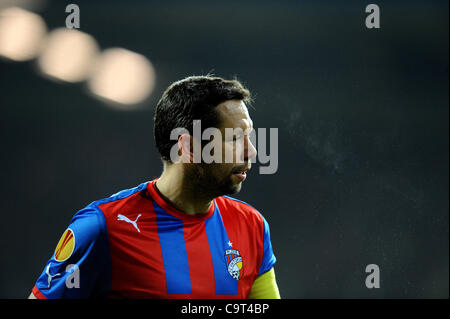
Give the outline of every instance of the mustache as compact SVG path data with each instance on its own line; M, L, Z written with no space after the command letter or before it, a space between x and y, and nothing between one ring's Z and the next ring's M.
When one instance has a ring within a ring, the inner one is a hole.
M234 168L233 167L232 173L237 173L250 170L251 168L251 163L245 163L241 165Z

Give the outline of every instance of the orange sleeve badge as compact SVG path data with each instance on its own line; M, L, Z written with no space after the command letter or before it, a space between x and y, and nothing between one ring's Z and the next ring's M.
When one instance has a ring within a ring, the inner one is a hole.
M55 250L54 259L59 262L61 262L67 260L72 254L74 250L75 246L75 236L73 232L69 227L63 234L61 237Z

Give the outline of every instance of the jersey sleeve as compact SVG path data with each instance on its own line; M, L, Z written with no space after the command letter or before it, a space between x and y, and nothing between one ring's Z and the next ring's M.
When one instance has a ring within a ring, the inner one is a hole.
M274 265L276 262L276 258L273 251L270 236L270 230L269 225L265 219L266 218L262 217L264 222L264 227L263 248L263 256L260 268L258 274L259 277L261 275L272 269Z
M69 226L63 234L52 256L46 264L33 289L33 294L38 298L46 298L50 299L65 298L100 298L105 296L108 292L110 288L111 278L111 263L106 225L103 214L97 206L91 204L74 215Z
M261 275L257 277L252 286L250 293L248 297L250 299L281 299L278 287L276 280L274 269L272 269Z

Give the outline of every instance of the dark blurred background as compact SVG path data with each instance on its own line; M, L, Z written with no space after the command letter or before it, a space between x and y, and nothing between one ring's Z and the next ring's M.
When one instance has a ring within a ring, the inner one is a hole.
M144 55L153 63L156 75L156 85L151 96L133 111L117 110L86 93L85 84L66 84L46 79L37 73L34 61L22 62L0 61L1 157L0 298L26 298L74 213L93 201L159 176L162 168L153 140L153 110L164 89L172 82L190 75L212 73L227 78L237 76L253 93L255 100L250 112L256 127L279 128L279 168L275 175L261 175L254 168L237 197L257 207L270 223L274 250L277 257L276 272L282 298L449 298L449 86L448 1L375 1L381 7L381 29L366 29L365 24L367 1L258 1L186 2L77 0L73 1L50 1L35 10L45 21L49 30L65 26L65 6L73 2L79 5L81 12L81 30L93 36L101 48L122 47ZM365 266L374 263L381 268L381 289L366 289Z

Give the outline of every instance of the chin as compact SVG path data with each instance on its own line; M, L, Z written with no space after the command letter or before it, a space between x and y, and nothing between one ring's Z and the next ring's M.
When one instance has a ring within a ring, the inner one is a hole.
M239 184L234 184L230 185L230 188L229 186L228 191L226 195L233 195L239 193L242 187L242 182L237 183Z
M242 187L242 182L237 182L231 178L221 183L217 183L213 186L216 186L214 195L215 197L225 195L232 195L236 194L240 192ZM213 187L209 188L213 190ZM219 184L221 186L217 187Z

